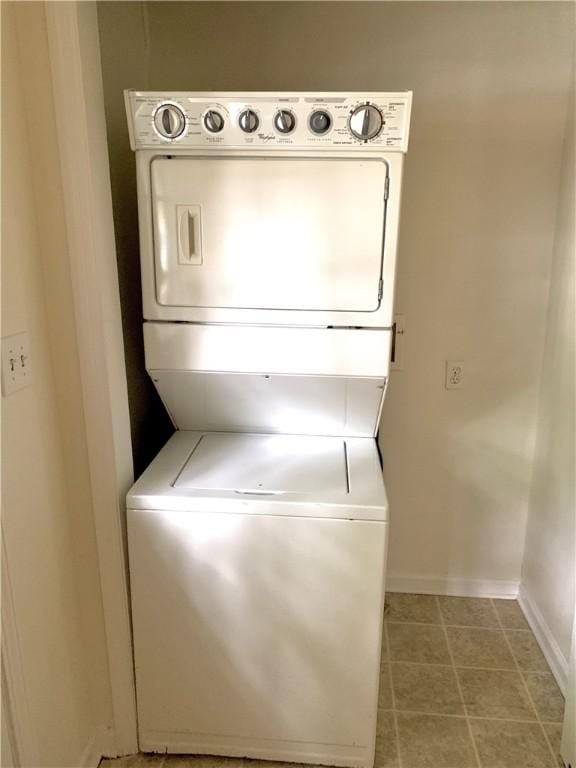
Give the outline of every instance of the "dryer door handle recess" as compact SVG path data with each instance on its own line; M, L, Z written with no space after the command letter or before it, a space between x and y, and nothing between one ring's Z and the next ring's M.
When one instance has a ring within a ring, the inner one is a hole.
M177 205L178 233L178 263L182 265L202 265L201 217L201 207L198 205Z

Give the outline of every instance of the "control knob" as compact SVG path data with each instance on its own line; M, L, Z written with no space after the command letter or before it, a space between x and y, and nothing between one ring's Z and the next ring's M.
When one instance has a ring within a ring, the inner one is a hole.
M317 135L322 135L326 133L330 130L332 123L332 119L329 113L325 110L315 110L311 115L309 119L309 127L312 132Z
M224 126L224 118L218 111L214 110L208 110L205 114L203 118L204 127L211 133L217 133L221 132Z
M352 135L361 140L367 141L376 137L380 132L384 123L382 115L378 107L368 103L358 107L352 112L349 122L349 127Z
M158 107L154 115L154 124L159 134L165 138L170 139L174 139L180 136L183 132L185 128L185 116L182 110L178 106L171 104L163 104Z
M258 116L255 111L248 109L243 111L240 115L239 120L239 124L242 131L246 133L253 133L258 129L259 125L259 120Z
M296 119L293 113L288 110L279 110L274 117L274 126L279 133L285 134L289 134L295 129Z

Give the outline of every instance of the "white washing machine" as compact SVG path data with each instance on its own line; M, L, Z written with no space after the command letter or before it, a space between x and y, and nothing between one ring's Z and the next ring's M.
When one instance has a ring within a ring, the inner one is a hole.
M131 141L137 160L146 367L178 431L127 495L128 532L140 749L147 751L225 755L344 766L373 766L374 756L387 538L388 508L375 438L388 376L393 320L393 296L403 154L407 148L411 93L127 93L126 102Z

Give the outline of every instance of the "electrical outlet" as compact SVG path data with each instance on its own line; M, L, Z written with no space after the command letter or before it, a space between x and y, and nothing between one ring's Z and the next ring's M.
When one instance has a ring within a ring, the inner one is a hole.
M463 361L446 361L445 378L445 385L446 389L458 389L463 387L464 381L464 365Z
M1 339L2 349L2 392L3 396L7 396L18 390L28 386L31 382L31 364L29 350L29 345L28 332L18 334Z

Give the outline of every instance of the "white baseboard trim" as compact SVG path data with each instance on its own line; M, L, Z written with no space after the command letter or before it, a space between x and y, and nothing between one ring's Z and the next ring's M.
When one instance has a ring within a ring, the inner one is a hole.
M395 574L388 574L386 581L386 590L390 592L443 595L452 596L506 598L513 599L518 597L520 581L471 579L447 577L426 577Z
M518 600L524 614L556 680L563 694L566 695L569 664L535 602L530 597L525 587L521 585L519 593Z
M77 761L75 764L80 768L97 768L103 756L109 752L109 748L110 734L108 728L102 727L93 733Z

